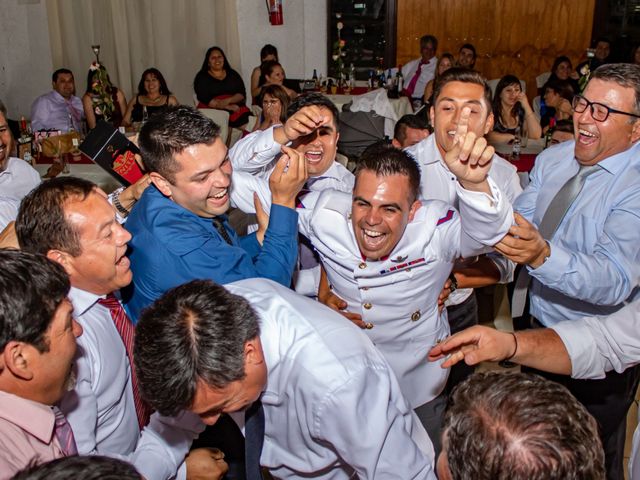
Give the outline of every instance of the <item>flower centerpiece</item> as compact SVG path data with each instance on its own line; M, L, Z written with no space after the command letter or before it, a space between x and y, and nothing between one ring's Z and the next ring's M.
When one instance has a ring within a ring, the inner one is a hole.
M96 61L93 61L89 68L92 73L91 88L91 95L94 112L97 116L101 116L108 122L115 109L112 93L113 88L107 73L106 68Z
M346 44L345 40L341 38L341 31L344 27L344 24L340 21L341 17L341 13L336 13L336 17L338 21L336 25L337 33L337 40L334 42L333 47L332 58L334 62L334 66L336 74L336 78L338 82L344 78L344 58L346 55L344 48Z

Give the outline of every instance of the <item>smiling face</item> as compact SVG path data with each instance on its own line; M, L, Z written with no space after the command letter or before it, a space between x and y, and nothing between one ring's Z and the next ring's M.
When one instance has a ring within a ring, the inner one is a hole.
M603 61L604 60L609 56L610 52L610 45L608 42L604 41L599 41L596 46L595 51L595 58L596 58Z
M275 65L270 74L265 76L268 83L282 85L285 77L284 69L279 65Z
M443 86L430 113L437 146L442 156L453 147L453 141L462 109L466 106L471 109L469 120L469 131L473 131L479 138L489 132L493 126L493 115L484 97L484 87L478 84L458 81L451 81Z
M9 128L8 123L6 118L2 112L0 112L0 172L6 168L6 164L9 157L13 148L13 137Z
M208 58L208 64L209 70L214 71L220 71L224 69L224 57L221 51L216 49L213 49L210 54Z
M566 62L561 62L557 67L555 72L554 72L557 78L561 80L566 80L569 78L572 71L572 67L571 67L570 63L565 61Z
M575 158L583 165L593 165L611 156L626 150L636 141L640 138L640 122L635 118L620 114L610 113L605 122L598 122L591 117L591 108L587 108L581 113L573 112L574 129L576 142L575 147ZM625 112L636 113L634 88L624 87L616 83L595 78L589 82L583 94L588 101L601 103L611 108Z
M171 182L155 172L151 173L151 179L158 189L166 196L184 208L201 217L208 218L224 214L229 208L229 189L231 182L232 167L227 154L227 146L217 136L211 145L201 144L192 145L173 157L179 166L179 169Z
M259 398L267 383L267 370L259 337L245 343L245 377L240 380L234 381L221 388L211 386L201 379L198 381L193 401L190 410L199 416L205 424L212 425L216 423L221 414L241 411L246 409Z
M451 60L447 57L443 57L440 61L438 68L438 74L441 75L453 66Z
M413 220L415 213L421 205L419 201L413 201L409 198L410 184L407 176L398 174L379 176L372 170L363 170L358 173L353 193L352 212L351 216L353 229L359 249L362 255L371 260L376 260L389 255L400 240L409 222Z
M72 74L66 73L58 73L56 80L52 85L54 90L60 94L64 98L68 100L74 95L75 89L74 78Z
M466 68L473 68L475 63L475 56L473 51L467 48L462 48L459 53L458 62L458 66Z
M126 286L131 282L132 278L129 259L125 255L128 242L132 236L117 222L114 208L108 203L105 193L96 190L83 199L77 199L69 200L64 206L65 217L67 222L78 234L81 253L75 257L65 252L62 253L61 262L69 275L72 286L99 295L107 294Z
M156 76L152 73L148 73L145 77L144 82L144 87L147 94L158 94L160 91L160 82Z
M32 362L31 367L35 373L33 380L36 384L34 390L39 392L39 398L35 400L48 405L56 404L65 393L74 387L73 362L76 351L76 338L82 334L82 327L72 318L73 307L69 299L64 299L57 308L52 321L46 333L45 340L48 345L48 351L39 353L35 347L30 347Z
M328 108L321 106L320 111L322 116L331 119L310 134L296 139L292 144L292 148L303 154L307 163L307 169L310 176L318 176L323 174L328 170L335 160L339 136L336 123L331 112Z

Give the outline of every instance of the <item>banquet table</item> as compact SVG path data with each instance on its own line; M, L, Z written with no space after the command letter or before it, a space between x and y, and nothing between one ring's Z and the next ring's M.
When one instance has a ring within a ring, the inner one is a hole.
M404 115L413 113L411 103L407 97L401 97L399 98L390 98L389 100L396 114L398 119ZM352 101L356 95L346 94L325 94L325 96L331 100L335 104L339 111L342 111L342 106Z
M69 173L60 173L56 176L76 176L91 181L108 193L122 186L117 180L96 164L88 160L89 163L68 161L68 167ZM45 176L52 163L42 163L39 161L34 167L45 181L47 178ZM43 162L48 161L44 158Z

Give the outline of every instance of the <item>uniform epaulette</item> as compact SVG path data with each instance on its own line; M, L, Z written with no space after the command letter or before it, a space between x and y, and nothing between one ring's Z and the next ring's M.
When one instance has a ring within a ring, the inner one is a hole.
M437 221L437 226L438 226L445 223L449 221L453 218L454 212L454 210L450 209L449 209L446 215L441 218Z

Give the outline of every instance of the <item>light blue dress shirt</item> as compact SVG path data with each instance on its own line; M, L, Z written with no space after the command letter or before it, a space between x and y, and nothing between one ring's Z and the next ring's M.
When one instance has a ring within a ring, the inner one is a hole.
M608 315L622 308L625 302L637 298L640 268L640 148L637 143L627 150L598 162L601 169L589 176L581 192L570 207L552 238L548 239L552 255L537 269L528 268L532 278L530 289L531 314L546 326L565 320L576 320L585 316ZM579 166L574 157L574 142L570 141L548 149L539 155L531 175L531 183L515 202L514 209L538 227L551 201L566 181L577 173Z

